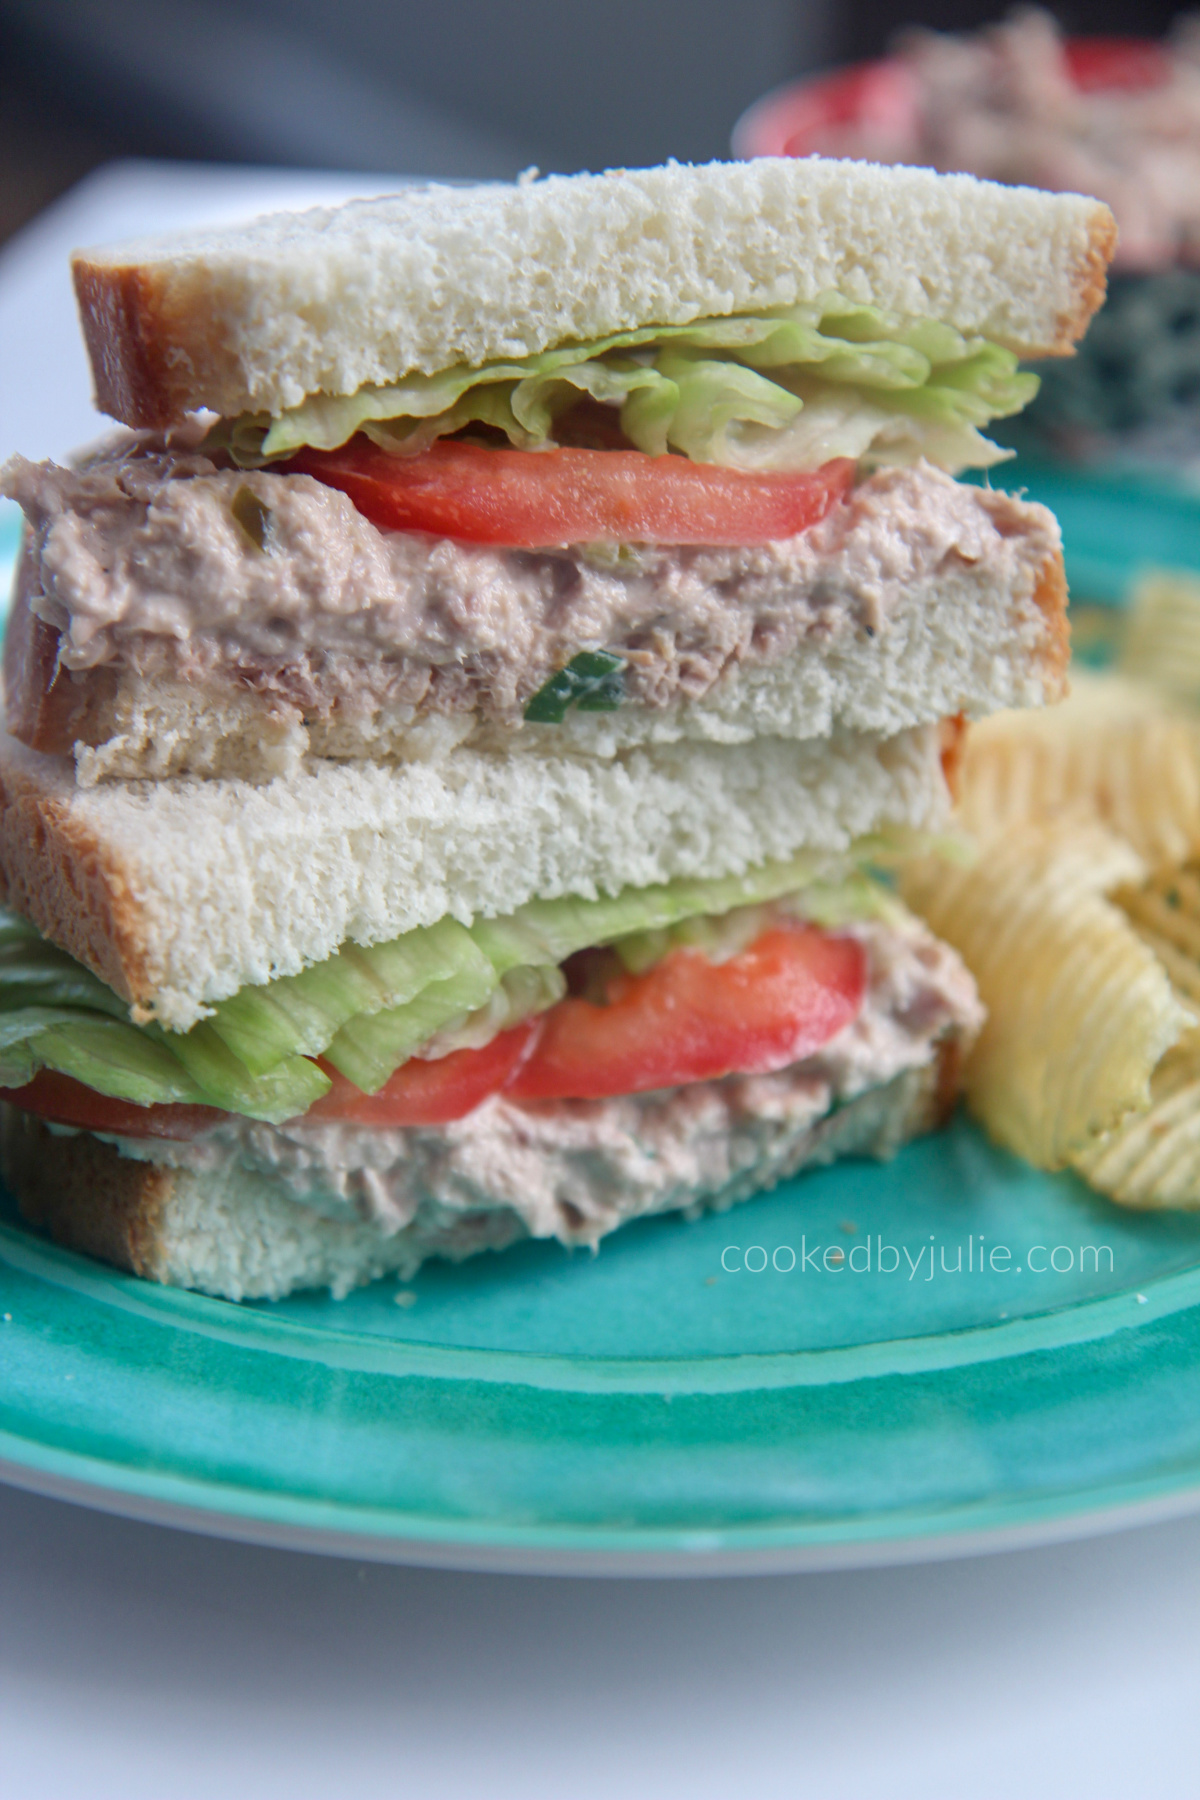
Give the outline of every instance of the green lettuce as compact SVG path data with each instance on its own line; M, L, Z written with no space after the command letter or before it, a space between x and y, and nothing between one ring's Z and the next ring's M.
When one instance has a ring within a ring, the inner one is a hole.
M365 948L347 942L335 955L295 975L245 989L218 1005L207 1027L256 1074L265 1073L287 1055L316 1056L332 1046L339 1032L353 1020L382 1013L403 1014L429 987L458 979L472 996L478 990L481 998L465 1000L463 1010L482 1003L497 984L497 974L466 928L448 916L433 926L412 931L388 943Z
M159 1099L176 1102L199 1102L203 1095L183 1063L161 1041L162 1034L128 1023L128 1006L102 982L63 951L41 939L33 926L16 915L0 910L0 1087L24 1086L42 1066L72 1076L106 1094L144 1104Z
M139 1104L198 1103L274 1123L300 1116L331 1085L314 1058L321 1056L366 1092L376 1092L408 1057L480 1046L522 1019L553 1006L566 989L559 966L579 950L612 943L630 968L645 968L679 941L697 943L724 954L754 926L756 910L775 901L831 927L882 910L888 898L862 871L939 844L917 834L898 832L862 840L843 858L810 851L730 877L679 880L609 895L532 901L505 918L476 920L469 928L448 917L376 947L345 944L333 956L297 975L243 989L185 1034L130 1021L128 1005L87 969L17 916L0 910L0 1088L24 1086L41 1067L70 1075L98 1093Z
M506 973L486 1003L460 1020L453 1020L414 1051L414 1055L427 1059L435 1059L461 1049L479 1049L490 1043L494 1037L555 1005L567 992L566 978L558 966L519 967Z
M340 1029L328 1047L327 1058L363 1092L375 1093L418 1048L446 1026L465 1021L467 1015L486 1005L500 984L494 970L489 966L476 968L428 985L422 993L403 1007L355 1017Z
M529 903L510 916L463 926L449 917L377 947L344 946L330 958L296 975L242 990L179 1042L185 1044L199 1032L217 1039L261 1080L285 1057L321 1056L364 1091L376 1092L398 1067L433 1037L467 1028L482 1010L492 1005L498 1031L525 1014L513 1000L522 978L528 988L533 970L554 969L576 951L608 942L631 931L670 924L691 915L718 912L788 893L829 872L829 856L805 852L787 861L763 865L743 876L671 883L589 899L570 897ZM558 995L543 983L540 990L548 1007ZM509 983L508 999L496 997L503 983ZM225 1099L228 1110L247 1110Z
M1009 454L980 435L980 427L1021 410L1037 393L1038 377L1019 371L1013 353L932 319L912 319L854 303L831 291L810 304L753 315L643 328L507 361L412 375L388 385L366 385L350 396L314 395L279 417L251 413L216 425L209 443L227 449L242 466L261 466L305 447L333 451L360 431L395 454L417 454L439 438L478 425L498 431L518 448L552 447L558 419L584 395L619 409L621 428L633 445L655 456L677 451L694 460L744 468L806 469L844 454L869 463L911 461L923 455L954 472L969 466L986 467ZM798 429L814 406L818 419Z
M891 890L862 871L834 880L816 881L765 903L736 907L724 913L693 915L677 923L633 932L615 940L612 947L629 974L642 974L678 946L700 948L711 962L721 963L743 952L782 913L800 917L831 931L864 919L894 917L901 909Z

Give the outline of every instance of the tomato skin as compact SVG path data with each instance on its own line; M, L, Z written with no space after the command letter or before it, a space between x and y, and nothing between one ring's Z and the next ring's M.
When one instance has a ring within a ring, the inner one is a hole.
M856 469L852 459L836 459L815 472L779 474L741 471L693 462L677 454L654 457L639 451L568 448L538 451L493 448L444 439L414 457L393 456L359 435L334 452L303 450L277 468L307 474L346 493L360 512L378 526L514 548L538 548L601 540L674 544L754 544L792 537L818 523L849 491Z
M772 926L739 955L715 965L697 949L678 947L642 976L619 974L607 984L606 1005L573 996L502 1034L479 1050L462 1050L437 1060L409 1059L375 1095L367 1095L322 1061L333 1086L303 1115L305 1122L341 1122L379 1129L440 1126L463 1118L497 1092L516 1102L602 1098L680 1085L736 1073L765 1073L782 1068L813 1053L856 1017L866 989L866 955L860 943L795 921ZM0 1099L52 1122L120 1136L190 1140L233 1116L215 1108L197 1105L139 1105L100 1095L67 1076L43 1069L23 1088L0 1091Z
M528 1053L540 1026L540 1019L532 1019L502 1034L480 1050L463 1050L433 1061L412 1058L374 1095L365 1094L329 1065L320 1063L333 1084L304 1116L306 1121L342 1121L377 1127L436 1126L464 1117L505 1084ZM172 1104L140 1105L96 1093L71 1077L44 1068L25 1087L0 1091L0 1100L54 1123L131 1138L149 1137L188 1141L236 1115L205 1105Z
M436 1060L413 1058L401 1066L379 1092L366 1095L324 1061L320 1064L332 1079L332 1088L309 1108L304 1121L338 1121L382 1128L433 1126L449 1123L466 1116L493 1094L504 1088L529 1054L541 1028L541 1018L533 1018L505 1032L480 1049L457 1051Z
M506 1097L519 1101L609 1097L711 1079L734 1073L762 1073L780 1069L813 1053L858 1015L866 988L866 957L862 946L853 938L835 937L798 923L770 928L740 955L714 965L698 950L679 947L641 977L624 976L611 986L607 1006L569 996L547 1014L536 1048L506 1087Z
M51 1122L130 1138L151 1137L188 1141L230 1116L223 1110L202 1105L182 1104L156 1104L145 1106L96 1093L72 1077L44 1068L25 1086L15 1089L0 1089L0 1100Z

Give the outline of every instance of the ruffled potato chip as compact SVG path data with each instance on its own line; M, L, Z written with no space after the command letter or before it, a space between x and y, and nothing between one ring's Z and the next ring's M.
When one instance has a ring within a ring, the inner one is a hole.
M960 819L967 829L984 839L1022 822L1073 817L1096 819L1127 840L1152 868L1181 864L1200 850L1200 721L1173 706L1155 688L1119 677L1073 673L1070 699L1043 711L1000 713L973 726L969 732L961 769Z
M1129 917L1138 934L1160 960L1179 993L1200 1012L1200 875L1194 867L1163 872L1143 886L1117 890L1113 897Z
M1150 1104L1145 1111L1133 1114L1072 1157L1072 1164L1090 1185L1124 1206L1141 1209L1200 1209L1200 1034L1190 1031L1181 1043L1169 1051L1152 1078Z
M1144 880L1145 867L1134 849L1098 822L1019 824L985 842L977 861L962 869L926 860L903 874L903 895L970 966L990 1016L966 1069L967 1101L995 1139L1040 1167L1061 1168L1100 1135L1150 1103L1152 1075L1166 1053L1192 1024L1194 1015L1175 992L1160 960L1136 932L1128 915L1106 895Z
M1200 1030L1192 1029L1167 1053L1151 1079L1149 1108L1131 1116L1071 1158L1074 1166L1094 1187L1123 1205L1144 1209L1173 1208L1200 1210ZM1138 935L1159 959L1180 997L1200 1015L1200 870L1194 867L1164 872L1141 886L1116 890L1113 900L1125 911Z
M1180 700L1194 704L1200 700L1200 576L1184 572L1148 571L1139 579L1133 591L1118 658L1118 668L1123 674L1152 684Z
M1155 576L1142 585L1117 676L1074 673L1071 700L1050 710L1001 714L971 728L962 761L959 818L981 845L978 861L966 871L924 864L905 879L905 893L938 933L959 948L975 975L990 1016L965 1076L969 1104L994 1137L1041 1167L1074 1166L1097 1190L1130 1207L1200 1207L1200 721L1184 704L1200 697L1200 583Z

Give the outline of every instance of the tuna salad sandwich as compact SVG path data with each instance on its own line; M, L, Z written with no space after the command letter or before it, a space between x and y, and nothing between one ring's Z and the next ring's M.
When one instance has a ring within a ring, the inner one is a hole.
M1066 685L1065 589L1057 525L1045 508L955 477L1001 458L985 431L1037 388L1017 359L1068 354L1102 299L1115 228L1099 202L867 164L766 159L463 188L415 187L381 200L77 254L73 271L100 406L127 428L65 467L11 459L0 478L28 521L5 649L6 729L0 749L0 1056L5 1174L28 1218L68 1244L149 1276L235 1298L354 1283L536 1235L587 1246L639 1214L729 1205L812 1162L890 1151L944 1116L983 1013L965 966L895 899L885 872L945 830L964 720L1057 700Z

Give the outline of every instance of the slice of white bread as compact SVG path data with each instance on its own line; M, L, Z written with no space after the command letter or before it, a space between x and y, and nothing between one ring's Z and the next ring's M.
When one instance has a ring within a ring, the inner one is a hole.
M481 1195L472 1211L424 1205L407 1225L391 1233L355 1217L331 1217L291 1198L283 1182L235 1163L202 1173L122 1156L116 1147L84 1133L63 1133L7 1105L0 1108L0 1167L26 1218L63 1245L151 1279L232 1299L280 1297L296 1289L328 1286L337 1294L387 1273L411 1274L430 1255L457 1261L485 1249L500 1249L527 1235L527 1227L510 1207ZM809 1166L825 1164L841 1156L889 1157L907 1140L942 1123L955 1096L958 1040L953 1034L940 1042L926 1063L862 1094L813 1123L782 1120L759 1144L751 1166L737 1166L737 1145L713 1146L710 1176L685 1189L673 1188L658 1210L724 1209Z
M614 758L500 757L462 749L434 765L319 764L259 787L237 781L173 780L79 788L70 759L48 757L0 735L0 896L138 1007L173 1028L188 1029L213 1001L327 958L346 939L370 945L451 914L462 920L507 914L531 898L611 891L684 877L730 875L808 847L835 852L886 824L938 829L950 809L938 726L885 737L851 734L801 744L767 736L745 745L648 746Z
M1031 356L1067 354L1102 300L1117 229L1101 202L905 168L808 158L627 170L493 186L416 188L330 210L268 216L242 228L144 240L76 253L73 273L100 409L131 425L167 425L192 410L280 412L314 393L345 394L412 373L531 354L557 344L651 324L682 323L808 301L827 290L910 315L931 316Z

